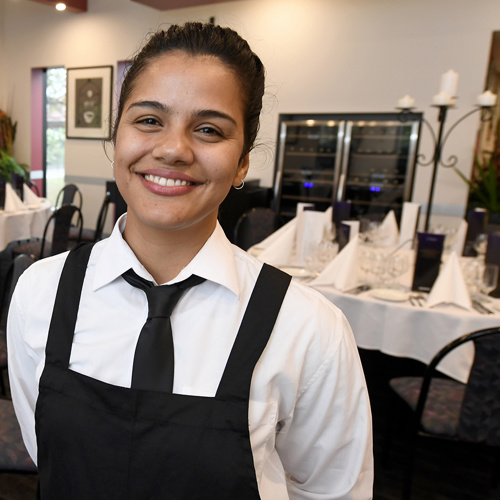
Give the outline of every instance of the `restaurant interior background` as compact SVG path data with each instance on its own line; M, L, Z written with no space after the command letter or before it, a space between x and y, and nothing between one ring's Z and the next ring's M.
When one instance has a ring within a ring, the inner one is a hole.
M86 13L61 12L33 0L0 0L0 106L19 124L13 153L18 162L34 165L40 162L33 147L36 140L32 133L32 70L55 67L77 68L112 65L115 83L119 75L118 66L136 51L148 33L160 26L192 20L210 21L232 27L242 34L261 57L267 70L267 89L258 146L251 156L250 178L259 179L262 186L272 188L278 120L279 113L394 112L399 98L408 93L416 100L415 106L436 130L438 111L431 106L433 96L438 93L441 75L450 68L460 74L457 105L447 113L450 123L473 108L478 94L485 90L492 34L500 25L500 1L438 0L245 0L224 2L179 9L159 10L131 0L88 0ZM105 182L112 179L111 167L100 140L66 139L65 150L66 182L75 182L83 190L83 218L92 226L103 197ZM433 214L464 216L469 188L452 169L439 169L437 178ZM457 126L447 143L444 154L457 155L459 169L469 177L480 119L477 114ZM426 205L431 179L431 168L417 166L412 200ZM420 141L420 152L432 158L433 145L430 134L423 128ZM116 89L111 97L116 110Z

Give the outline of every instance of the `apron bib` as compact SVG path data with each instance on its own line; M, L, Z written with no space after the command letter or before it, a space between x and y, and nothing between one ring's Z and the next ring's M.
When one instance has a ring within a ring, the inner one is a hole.
M248 405L251 379L254 368L267 343L290 281L290 276L270 266L264 265L255 286L217 391L214 398L145 391L111 385L68 369L82 286L92 245L79 245L69 254L61 276L47 341L45 366L40 381L35 417L38 448L38 467L42 500L104 499L221 500L258 500L259 496L248 429Z

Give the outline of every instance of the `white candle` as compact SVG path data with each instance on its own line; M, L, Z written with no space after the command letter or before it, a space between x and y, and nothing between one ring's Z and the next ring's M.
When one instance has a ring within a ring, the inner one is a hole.
M441 91L440 93L434 96L432 101L433 105L442 106L450 106L454 104L454 100L447 92Z
M405 96L399 99L398 101L398 105L397 107L401 109L409 109L413 108L415 103L415 99L414 99L408 95L405 95Z
M457 91L459 75L454 71L450 69L442 75L441 80L441 84L439 92L446 92L450 97L454 97L457 95Z
M490 90L488 90L477 96L477 104L480 106L486 107L490 107L495 106L497 99L497 95L493 94Z

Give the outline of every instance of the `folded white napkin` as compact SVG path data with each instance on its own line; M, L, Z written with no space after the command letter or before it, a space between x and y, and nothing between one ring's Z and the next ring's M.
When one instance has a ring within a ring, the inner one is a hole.
M399 239L399 231L395 214L393 210L387 213L378 230L377 245L383 247L388 247L397 246Z
M468 229L468 224L466 220L462 219L455 234L452 238L452 242L449 247L450 252L456 252L459 256L463 254L466 237Z
M17 194L9 182L5 183L5 193L4 212L12 212L23 211L27 209L20 197Z
M325 229L325 212L307 210L303 210L298 214L297 221L295 246L296 254L296 263L300 265L305 265L309 257L314 253L321 241L322 241Z
M426 307L432 307L441 304L453 304L470 310L472 307L471 299L467 287L462 271L457 253L452 252L444 266L440 271L438 276L430 292L426 303Z
M41 201L39 197L29 188L27 184L23 184L23 192L24 204L27 205L40 205Z
M300 213L306 209L310 209L314 210L314 206L315 207L313 203L298 202L296 206L296 217L299 216Z
M401 248L412 248L412 243L416 232L420 208L420 204L412 202L404 202L403 205L401 218L399 240L398 244L403 246Z
M357 237L349 242L313 281L310 282L310 285L332 285L337 289L341 291L345 291L357 286L358 282L357 272L359 261L359 238Z
M284 265L290 262L293 247L294 249L297 220L297 218L294 218L264 240L253 247L264 248L258 255L258 259L271 265Z

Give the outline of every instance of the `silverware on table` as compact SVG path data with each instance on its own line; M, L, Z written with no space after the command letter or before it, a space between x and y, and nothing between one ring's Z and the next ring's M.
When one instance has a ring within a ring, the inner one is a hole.
M473 300L472 303L474 309L481 314L494 314L494 312L485 306L479 301L477 300Z
M366 284L363 284L348 290L345 293L347 294L356 295L369 290L371 289L371 286Z

